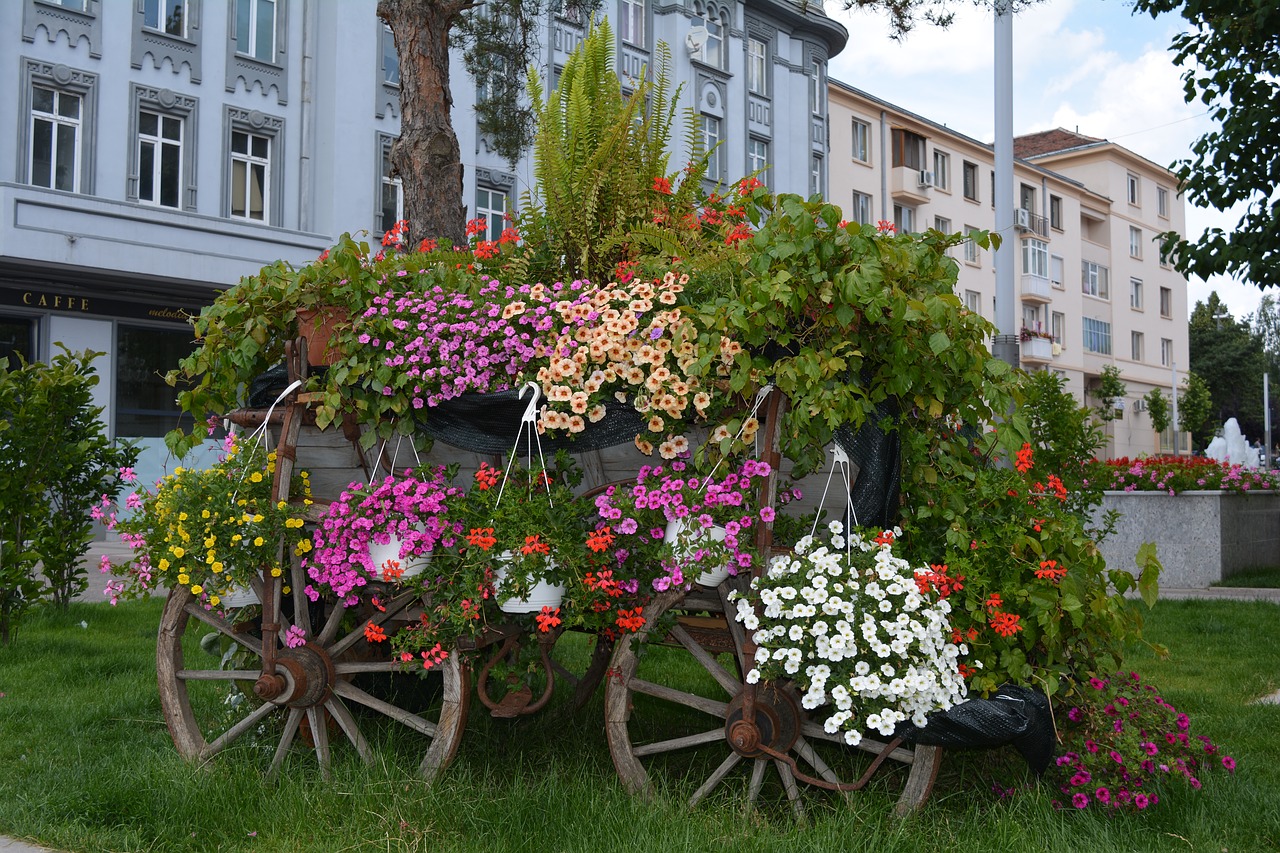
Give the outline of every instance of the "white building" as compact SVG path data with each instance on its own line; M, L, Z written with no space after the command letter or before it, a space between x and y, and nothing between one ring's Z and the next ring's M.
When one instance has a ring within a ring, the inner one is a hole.
M193 346L184 319L238 279L277 259L305 264L344 232L370 231L374 243L401 215L399 187L388 171L386 154L399 129L399 72L390 32L376 16L373 0L6 0L0 4L0 118L0 227L0 358L16 352L31 360L48 358L56 342L100 351L98 396L113 436L144 439L151 465L160 465L159 438L177 423L174 392L157 378ZM807 194L826 190L826 62L846 44L846 29L823 14L820 1L606 0L601 11L614 24L620 77L635 77L652 59L659 40L670 45L683 105L692 108L707 142L717 144L713 175L727 181L761 168L774 189ZM528 186L529 166L497 159L476 132L473 85L455 51L451 76L469 216L511 212ZM541 68L550 80L584 34L583 25L549 12Z
M1017 253L1015 284L1022 330L1021 363L1027 370L1050 369L1063 375L1083 404L1098 405L1092 394L1106 365L1116 366L1127 389L1120 415L1106 426L1109 456L1124 456L1169 449L1172 436L1155 434L1141 398L1156 386L1170 396L1175 365L1184 372L1188 364L1187 281L1161 258L1154 236L1169 229L1184 233L1183 203L1174 174L1114 143L1056 129L1015 139L1016 226L999 250ZM994 155L992 147L843 83L832 80L829 95L831 133L830 198L853 219L864 222L891 221L902 231L994 229ZM956 250L960 268L956 291L970 309L994 322L996 293L993 258L971 242Z

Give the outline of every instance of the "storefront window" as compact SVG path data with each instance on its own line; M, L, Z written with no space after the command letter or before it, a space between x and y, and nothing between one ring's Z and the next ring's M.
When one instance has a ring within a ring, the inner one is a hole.
M164 383L163 374L177 367L178 361L192 352L195 345L190 331L120 324L117 328L116 391L115 434L122 437L161 437L179 425L180 410L176 401L177 390Z
M0 314L0 359L8 359L10 369L15 369L19 363L17 355L30 362L35 358L35 322L33 318Z

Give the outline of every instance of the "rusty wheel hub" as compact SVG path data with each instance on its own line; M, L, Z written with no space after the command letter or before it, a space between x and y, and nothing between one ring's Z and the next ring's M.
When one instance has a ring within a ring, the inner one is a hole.
M303 709L320 705L332 696L331 687L336 680L336 672L331 658L324 649L312 643L300 647L282 649L276 653L276 670L275 674L263 673L255 683L254 692L261 699L280 705Z
M745 757L754 758L765 755L761 747L767 747L775 752L786 753L794 745L800 734L800 728L804 715L792 691L771 685L757 687L751 718L747 719L744 714L743 692L730 701L725 727L726 739L734 751Z

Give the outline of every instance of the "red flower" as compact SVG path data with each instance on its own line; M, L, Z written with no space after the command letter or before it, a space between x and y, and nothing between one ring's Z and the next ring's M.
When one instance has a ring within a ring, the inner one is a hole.
M998 608L1004 605L1003 604L1001 594L997 592L998 593L991 593L984 603L988 608Z
M384 581L393 581L397 580L403 575L404 571L399 561L393 559L389 559L383 564L382 571L382 577Z
M993 630L1002 636L1008 637L1024 629L1019 623L1021 619L1019 615L1001 612L997 612L992 615L990 623Z
M545 554L549 554L550 548L548 544L540 541L540 534L536 534L526 537L525 543L521 548L521 554L528 555L534 553Z
M893 531L885 530L873 539L874 543L878 545L891 545L894 541L894 536Z
M478 217L467 222L466 227L466 234L468 237L485 233L487 226L487 219L484 217Z
M607 549L613 542L615 538L609 526L604 526L591 533L586 542L588 548L592 551L598 553Z
M432 238L425 238L420 242L418 250L424 253L434 251L438 248L438 242Z
M641 616L642 608L638 606L630 610L620 609L615 623L622 629L633 633L638 631L645 625L645 619Z
M499 253L499 245L497 241L479 240L474 250L474 255L481 260L495 258Z
M497 469L491 466L487 463L482 463L480 467L475 474L476 487L482 491L487 490L496 485L501 476Z
M1035 576L1040 579L1048 579L1056 582L1067 573L1067 569L1059 565L1056 560L1046 560L1040 562L1038 569L1034 570Z
M370 621L367 624L364 630L364 635L366 640L371 643L386 641L386 635L382 626Z
M654 178L652 188L654 191L669 195L672 194L672 188L670 180L665 177L660 176Z
M562 620L559 617L560 607L553 609L544 605L541 612L535 616L539 631L544 633L548 632L553 628L561 624Z
M753 233L749 226L745 224L738 224L729 232L724 241L728 246L738 242L752 239Z
M756 189L763 187L765 185L755 177L749 177L741 180L738 185L738 191L740 195L745 195Z
M1033 449L1029 443L1025 443L1017 453L1017 460L1015 466L1020 473L1025 473L1033 467Z
M495 545L497 540L493 535L495 528L490 527L486 528L472 528L467 537L467 542L471 545L478 547L483 551L487 551Z

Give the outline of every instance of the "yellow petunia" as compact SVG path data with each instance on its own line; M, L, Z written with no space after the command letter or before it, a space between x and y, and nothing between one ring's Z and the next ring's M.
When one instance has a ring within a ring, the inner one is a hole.
M161 558L158 564L159 571L166 571L170 566L170 561L166 558Z
M214 595L210 597L209 602L211 606L216 607L219 605L221 600L219 596Z
M191 586L191 592L196 595L200 595L203 591L203 587L198 584Z
M259 472L254 471L250 476L250 481L254 483L258 483L262 481L263 475Z
M222 561L217 561L212 564L211 568L212 572L216 573L220 573L224 570L224 565Z
M180 559L184 557L186 552L184 548L180 546L175 546L171 549L174 556Z
M264 543L264 538L258 535L253 541L254 547L261 547Z
M276 567L271 570L271 577L280 577L283 571L278 567Z
M188 584L190 580L189 575L183 573L178 575L178 580L179 584L184 585Z

